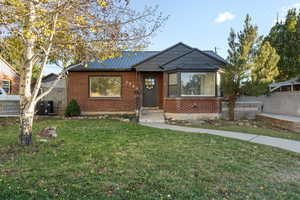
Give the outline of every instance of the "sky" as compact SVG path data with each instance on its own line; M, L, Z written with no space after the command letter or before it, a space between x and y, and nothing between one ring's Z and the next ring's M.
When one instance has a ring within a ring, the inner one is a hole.
M151 0L131 0L131 1L137 9L141 9L146 5L159 5L161 11L166 15L170 15L169 19L157 34L152 39L152 44L147 48L150 50L162 50L178 42L183 42L193 47L203 50L212 50L216 47L218 52L222 57L226 58L227 54L227 39L229 35L230 28L232 28L236 31L241 31L246 14L249 13L253 20L254 24L258 25L260 34L265 35L269 32L271 27L276 22L277 14L281 19L285 16L287 9L293 7L300 8L300 0L208 0Z
M254 24L258 26L260 35L267 35L278 16L281 20L284 16L289 8L295 7L300 9L300 0L208 0L131 0L131 7L137 10L142 10L146 6L153 6L158 5L160 10L165 16L169 16L169 18L156 34L151 39L151 43L146 50L163 50L179 42L185 43L188 45L201 50L212 50L217 49L218 54L225 58L227 57L227 39L229 35L230 28L233 28L236 32L242 29L244 19L247 13L251 15ZM53 67L47 67L45 74L55 71Z

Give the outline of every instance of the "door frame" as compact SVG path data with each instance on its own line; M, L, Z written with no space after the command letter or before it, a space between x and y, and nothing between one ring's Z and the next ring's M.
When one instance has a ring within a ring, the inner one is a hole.
M156 74L150 73L148 74L143 74L142 79L142 107L158 107L159 105L159 85L158 76ZM147 78L151 78L155 79L155 101L154 106L145 106L144 97L145 99L145 79Z

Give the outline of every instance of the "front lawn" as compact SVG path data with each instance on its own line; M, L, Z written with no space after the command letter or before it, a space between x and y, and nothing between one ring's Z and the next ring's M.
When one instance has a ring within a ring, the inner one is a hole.
M159 199L300 199L300 155L279 149L226 138L201 134L180 132L150 128L130 123L106 120L48 120L37 122L34 128L35 133L42 128L50 125L57 126L59 137L55 140L44 142L35 141L33 146L26 148L16 145L18 127L13 125L2 127L0 133L0 199Z

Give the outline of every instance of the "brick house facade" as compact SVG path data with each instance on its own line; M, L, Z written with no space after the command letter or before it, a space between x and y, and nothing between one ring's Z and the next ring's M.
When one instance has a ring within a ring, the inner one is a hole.
M18 94L19 88L19 75L13 67L1 57L0 58L0 87L1 87L9 94Z
M104 113L109 113L113 112L126 113L135 111L137 102L135 93L138 88L138 83L136 79L136 72L71 72L68 77L68 90L68 100L76 99L81 107L83 114ZM88 87L89 89L89 78L94 76L120 76L122 82L121 97L108 97L104 98L90 97ZM75 85L78 87L73 87Z
M179 43L161 52L124 52L123 57L106 60L102 63L93 62L89 63L87 67L81 66L75 66L69 70L69 74L67 80L67 85L68 101L75 99L79 104L84 115L89 114L120 113L134 113L139 110L148 107L159 109L164 111L166 115L175 118L180 115L190 117L213 118L218 117L221 109L220 74L220 69L226 62L216 54L210 51L202 51L190 47L181 43Z

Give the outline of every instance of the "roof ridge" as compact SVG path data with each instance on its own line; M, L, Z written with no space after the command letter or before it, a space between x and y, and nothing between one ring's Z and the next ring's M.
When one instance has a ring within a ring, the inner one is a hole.
M143 60L131 66L132 67L134 67L151 59L171 49L179 45L182 45L190 49L194 49L193 48L181 42L180 42L176 44L163 50L158 52L158 53Z
M195 51L194 47L192 50L188 52L173 59L168 61L165 63L159 66L161 68L165 65L166 65L178 59L180 59L180 58L185 56Z
M139 50L137 51L120 51L123 52L159 52L161 51L149 50L140 50L142 51Z
M214 60L219 62L220 63L226 64L225 63L218 59L210 55L209 55L206 53L202 51L197 48L193 48L192 50L186 53L171 60L159 66L161 68L166 65L172 62L174 62L174 61L179 59L195 51L196 51L204 55L205 56L206 56Z
M216 58L215 57L208 54L203 51L199 50L201 49L195 48L195 50L196 50L204 55L213 59L219 62L220 63L226 64L226 62L224 62ZM216 55L220 56L217 54L216 54Z

